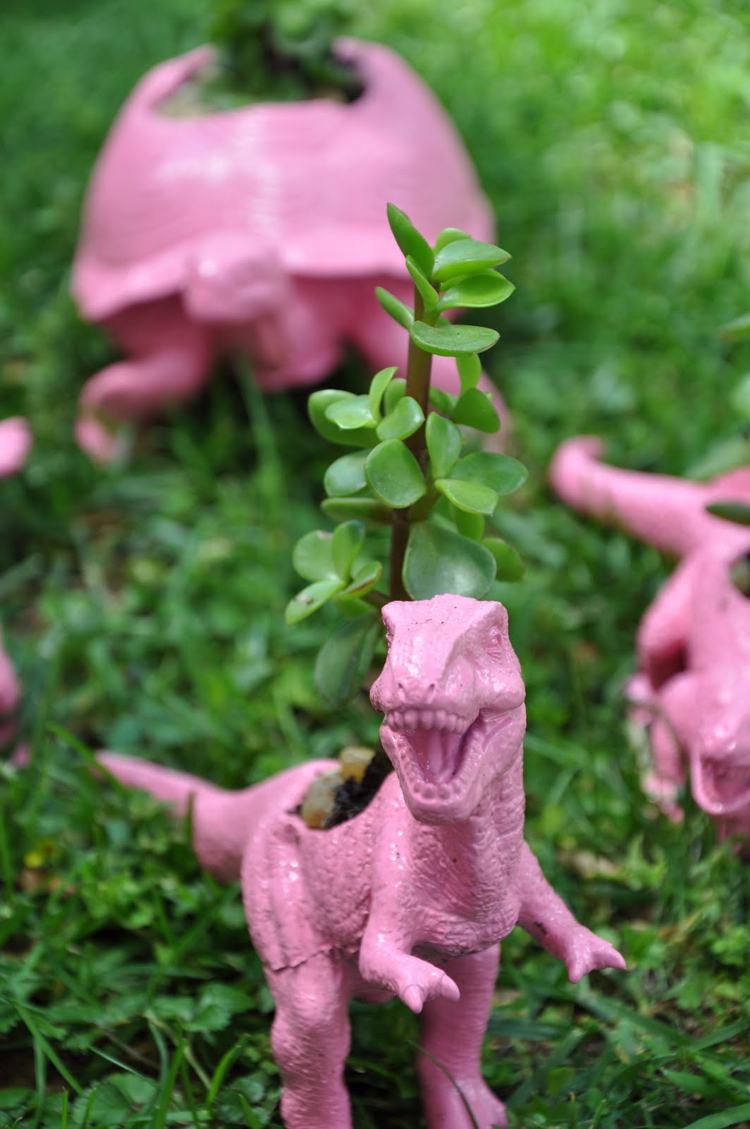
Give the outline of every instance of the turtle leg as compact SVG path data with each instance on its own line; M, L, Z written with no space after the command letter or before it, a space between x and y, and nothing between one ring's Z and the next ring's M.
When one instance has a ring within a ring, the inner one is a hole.
M297 967L267 973L268 983L276 1001L276 1012L271 1035L272 1047L282 1078L281 1111L286 1129L351 1129L350 1103L343 1078L343 1070L350 1043L350 1029L347 1009L350 995L350 976L344 963L329 954L318 954Z
M149 418L171 405L183 402L193 396L208 378L212 353L212 338L207 329L188 320L178 299L173 298L133 308L113 318L110 329L130 355L124 360L107 366L88 381L82 392L76 434L80 446L98 461L109 461L115 453L115 439L109 425L124 421L139 421Z
M428 1129L471 1129L473 1124L482 1129L507 1126L504 1105L492 1092L482 1078L480 1055L499 964L499 944L481 952L446 961L445 971L459 987L461 995L458 1001L435 997L425 1003L420 1055L417 1063Z

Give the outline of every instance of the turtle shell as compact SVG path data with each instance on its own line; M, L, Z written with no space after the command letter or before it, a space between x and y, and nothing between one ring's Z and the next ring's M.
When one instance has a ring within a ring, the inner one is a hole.
M215 58L212 48L202 47L155 67L142 78L121 110L94 169L85 204L82 229L73 269L73 292L85 318L102 320L133 304L180 291L191 259L202 238L222 230L236 232L239 241L275 248L282 264L293 275L344 277L404 273L403 261L385 221L385 204L390 200L406 211L430 239L445 226L459 226L478 238L493 238L491 213L457 132L433 94L399 56L382 46L349 39L339 41L337 52L356 67L365 85L361 96L349 104L324 98L292 103L254 103L245 107L179 118L160 112L160 104Z

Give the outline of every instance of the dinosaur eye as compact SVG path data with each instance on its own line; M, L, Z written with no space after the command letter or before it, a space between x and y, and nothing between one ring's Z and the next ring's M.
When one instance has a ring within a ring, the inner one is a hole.
M730 579L736 590L746 597L750 597L750 553L746 553L733 561L730 567Z

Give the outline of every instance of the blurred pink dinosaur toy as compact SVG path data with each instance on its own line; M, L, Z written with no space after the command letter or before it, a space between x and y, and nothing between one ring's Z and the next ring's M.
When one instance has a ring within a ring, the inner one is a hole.
M32 437L27 422L22 417L11 417L0 422L0 478L7 477L21 470L32 444ZM20 689L14 669L2 646L2 636L0 633L0 746L11 740L15 731L15 723L12 718L20 697Z
M352 819L325 831L308 829L297 812L311 782L336 763L322 760L302 765L242 792L228 792L197 778L109 752L98 758L122 783L146 790L184 814L192 801L194 844L202 864L221 880L240 879L251 937L263 960L277 1006L271 1039L283 1080L282 1113L287 1129L351 1129L349 1102L342 1075L349 1044L348 1001L354 995L377 1003L395 995L424 1018L419 1069L429 1129L506 1126L504 1107L481 1079L480 1050L498 968L499 942L518 923L565 963L573 982L595 968L625 967L618 951L577 922L546 881L523 837L524 807L522 748L525 729L524 684L508 635L506 610L499 604L443 594L427 601L389 603L383 613L389 637L387 661L371 692L372 704L385 715L380 737L394 768L368 806Z
M668 477L626 471L603 465L597 460L602 448L598 439L585 437L568 440L556 451L550 478L559 495L572 506L618 524L659 549L682 558L679 565L645 615L638 633L639 672L627 687L635 724L648 728L653 767L644 780L644 789L674 819L682 816L677 800L689 765L691 790L698 805L716 819L721 834L750 835L750 556L750 529L707 513L706 505L721 501L750 502L750 468L733 471L705 484Z
M249 354L261 388L275 390L321 381L336 367L347 343L357 347L375 371L405 358L405 334L380 308L372 291L381 283L408 303L412 284L384 221L386 201L394 198L430 239L447 225L460 225L477 239L493 239L493 221L463 146L447 116L426 86L398 56L383 46L342 39L337 53L357 66L365 92L351 104L322 98L296 103L256 103L240 109L176 118L163 110L170 97L215 58L207 46L163 63L146 74L123 107L95 168L87 195L82 233L73 268L73 293L86 320L103 323L128 358L99 371L84 388L77 432L80 444L99 460L113 456L113 437L102 422L145 418L196 393L208 381L215 356L232 350ZM458 387L452 359L437 356L433 379L448 391Z

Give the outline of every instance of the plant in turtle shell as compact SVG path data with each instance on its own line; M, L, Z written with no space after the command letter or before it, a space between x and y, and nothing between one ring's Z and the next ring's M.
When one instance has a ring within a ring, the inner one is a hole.
M194 396L208 381L217 357L234 352L249 358L260 388L269 391L320 382L334 370L350 345L363 356L371 371L402 359L403 337L372 295L378 283L406 303L411 285L402 258L383 233L382 210L394 189L421 229L432 236L453 221L479 240L494 238L491 214L459 137L432 93L398 56L383 46L337 38L331 55L362 87L362 96L349 100L331 92L330 83L304 79L314 96L298 100L258 101L248 72L242 76L252 89L246 104L216 112L208 98L217 50L205 46L157 66L145 75L122 108L94 169L87 194L72 276L73 294L85 319L102 324L125 355L93 376L83 388L76 433L82 447L104 462L115 455L118 424L146 419ZM454 367L446 357L437 359L433 380L451 392L457 389ZM251 5L235 11L251 21Z

